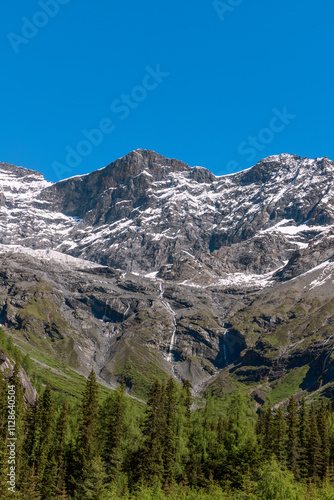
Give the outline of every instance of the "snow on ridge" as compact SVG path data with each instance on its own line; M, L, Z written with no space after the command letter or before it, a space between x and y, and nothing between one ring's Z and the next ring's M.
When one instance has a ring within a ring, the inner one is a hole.
M316 225L310 226L305 223L297 225L287 225L285 224L290 223L295 221L292 219L283 219L271 227L258 231L261 233L268 233L277 231L282 233L285 235L295 235L301 232L308 231L315 231L324 232L333 229L334 225L330 225L326 226Z
M320 274L307 285L303 287L305 289L312 290L326 284L330 281L332 286L334 282L334 262L330 259L328 259L323 262L309 270L294 278L291 281L311 275L320 272Z
M66 265L71 267L80 268L91 268L104 267L99 264L97 264L87 260L71 256L54 250L46 249L34 249L20 245L8 245L0 244L0 254L12 253L23 254L31 256L37 259L49 261L53 261L61 265Z

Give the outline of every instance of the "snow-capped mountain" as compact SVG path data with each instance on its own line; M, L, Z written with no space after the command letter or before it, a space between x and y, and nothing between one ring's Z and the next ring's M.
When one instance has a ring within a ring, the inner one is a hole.
M265 274L282 266L296 250L306 248L310 242L331 233L334 221L333 198L334 164L326 158L312 160L287 154L269 157L250 169L235 174L217 177L203 167L191 167L176 160L170 160L151 151L137 150L99 170L87 175L78 176L53 184L46 182L40 174L0 163L2 202L1 212L2 228L1 242L41 248L48 248L117 268L143 273L161 272L166 277L168 268L187 259L191 267L202 268L202 273L215 278L225 271Z
M42 191L53 184L44 179L43 175L34 171L0 162L0 243L21 245L33 248L53 248L63 239L65 234L76 224L76 220L62 213L48 210L44 202L38 199Z
M278 342L280 351L266 339L284 324L285 330L298 313L295 304L303 303L305 317L332 301L332 258L334 253L334 163L326 157L313 160L292 155L269 156L250 169L226 176L215 176L204 167L191 167L178 160L171 160L149 150L137 150L102 169L51 184L41 174L21 167L0 163L0 254L3 272L0 285L1 320L11 330L32 334L32 324L42 338L49 338L58 346L69 337L72 339L71 350L67 341L67 359L86 367L93 359L100 376L110 383L130 363L140 365L142 361L157 364L160 370L200 383L232 366L240 379L247 378L242 370L250 366L254 375L259 362L263 372L274 379L280 376L280 370L272 364L274 358L282 363L282 346L288 363L296 342L303 353L302 320L294 326L294 332ZM331 316L326 316L327 326L320 341L318 329L308 334L319 360L332 349L330 340L322 351L319 343L331 331ZM38 318L31 319L31 300L47 300L58 311L57 321L39 309ZM37 283L47 283L47 291L41 292ZM330 356L325 369L331 369Z

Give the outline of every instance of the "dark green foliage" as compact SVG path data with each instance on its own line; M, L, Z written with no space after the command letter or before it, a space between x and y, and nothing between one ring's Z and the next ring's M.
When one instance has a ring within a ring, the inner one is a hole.
M162 482L164 474L164 444L166 429L165 397L166 397L165 387L156 380L151 389L147 405L146 416L143 428L143 433L145 437L145 441L142 451L142 477L151 485Z
M263 418L262 432L263 434L263 444L265 452L266 457L272 457L270 456L274 453L274 449L273 418L273 414L271 408L269 408Z
M273 438L274 452L278 460L282 464L284 464L286 459L286 424L283 412L281 407L279 407L274 418L273 427Z
M166 389L165 418L166 418L165 425L164 448L163 454L164 472L167 482L173 481L175 477L175 467L177 443L177 429L176 429L178 405L177 386L173 378L169 378Z
M62 498L66 492L66 446L67 424L69 411L66 402L64 402L59 416L57 422L55 436L53 455L54 478L53 481L53 493L57 500Z
M173 378L163 383L156 381L152 386L144 414L134 412L123 384L98 406L98 387L94 371L89 374L78 413L64 402L60 405L48 385L33 407L25 402L16 367L10 381L17 389L18 404L17 409L21 440L18 440L18 463L17 494L10 496L6 487L7 455L6 399L8 382L0 378L0 497L4 499L15 498L34 500L70 500L77 499L114 500L123 498L127 500L156 500L168 498L172 500L216 500L318 499L332 498L334 490L334 430L332 408L323 401L319 405L308 408L304 399L298 405L293 397L287 406L259 413L257 420L246 396L238 391L231 394L228 407L222 410L219 401L208 395L193 408L189 383L184 383L181 388Z
M316 415L316 411L314 405L312 404L310 415L310 422L308 438L308 447L309 469L309 475L313 480L317 480L321 473L322 466L321 445L321 440L319 435L317 418Z
M74 472L75 476L75 481L77 485L83 483L85 475L89 470L92 463L98 456L99 447L98 434L98 386L94 371L92 370L88 378L79 415L78 424L78 433L76 441L75 452L73 458L75 468Z
M299 446L299 450L298 463L300 477L305 480L308 476L308 446L309 426L309 422L308 413L306 407L305 398L303 397L301 402L301 406L299 414L298 437Z
M298 423L297 406L293 395L290 399L289 404L287 408L287 464L289 468L297 479L299 477L298 458L298 438L297 440Z
M182 391L183 404L185 408L185 415L188 420L190 419L191 415L191 409L192 401L191 388L189 380L185 380L183 383L183 393Z
M324 401L322 401L321 407L317 414L317 422L319 435L320 439L321 459L321 468L320 475L323 479L330 464L330 446L328 424L328 410L326 406Z
M73 495L73 499L78 500L106 500L106 475L102 461L101 457L97 456L91 460L90 464L85 466L82 472L82 476L81 480L77 485Z
M126 420L127 408L127 401L124 384L120 384L122 385L116 390L114 395L109 397L106 403L105 407L107 410L104 421L104 433L103 430L104 441L102 455L109 475L111 479L115 479L122 469L123 451L127 433L127 424Z

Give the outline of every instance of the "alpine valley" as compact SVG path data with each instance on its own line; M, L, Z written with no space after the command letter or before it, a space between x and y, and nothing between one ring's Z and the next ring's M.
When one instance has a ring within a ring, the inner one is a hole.
M129 394L145 399L154 379L164 380L173 375L179 381L190 380L194 396L208 390L218 395L239 387L251 394L259 406L267 401L274 405L285 401L293 394L334 395L334 163L327 158L309 159L287 154L268 157L249 169L230 175L216 176L203 167L191 167L180 161L166 158L150 150L137 150L101 169L51 184L38 172L0 162L0 323L24 352L30 352L36 363L45 364L65 378L67 367L86 376L93 367L101 384L115 388L123 375Z

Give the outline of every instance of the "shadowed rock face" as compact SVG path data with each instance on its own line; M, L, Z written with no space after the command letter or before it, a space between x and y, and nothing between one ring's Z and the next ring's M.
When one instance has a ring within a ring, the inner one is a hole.
M40 339L61 358L80 371L87 373L92 365L107 382L113 383L132 366L142 373L148 365L155 366L159 375L173 373L179 379L189 378L198 386L209 380L219 384L231 377L248 383L267 379L269 384L295 368L308 365L313 368L303 384L315 385L315 374L329 384L331 375L331 318L320 337L317 329L302 322L324 307L330 308L333 292L330 284L334 219L333 204L334 163L326 158L313 160L285 154L264 159L252 168L232 175L217 177L203 167L193 168L177 160L170 160L149 150L137 150L99 170L52 184L45 181L42 174L0 162L0 319L7 329L37 344ZM301 341L306 329L308 342Z

